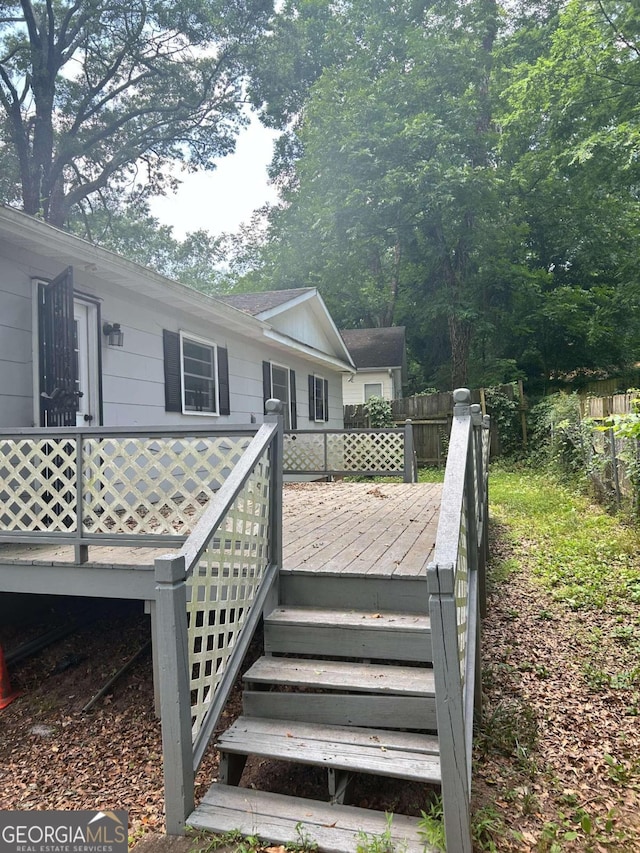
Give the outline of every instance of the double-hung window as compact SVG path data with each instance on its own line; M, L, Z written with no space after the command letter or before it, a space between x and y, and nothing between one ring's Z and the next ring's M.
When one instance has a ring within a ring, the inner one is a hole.
M227 350L213 342L185 332L173 332L164 329L165 409L186 414L215 415L230 415L228 356Z
M263 366L263 391L264 401L270 398L277 399L283 403L284 429L297 429L296 380L294 371L281 365L264 361Z
M219 414L218 397L217 368L217 345L198 339L194 339L181 334L181 343L182 377L183 393L183 411L188 412Z
M325 422L329 420L328 399L328 380L318 375L310 374L308 377L309 399L309 420L313 422Z

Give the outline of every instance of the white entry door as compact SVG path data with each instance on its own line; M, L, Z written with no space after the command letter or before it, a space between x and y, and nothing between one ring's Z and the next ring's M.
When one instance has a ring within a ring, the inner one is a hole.
M90 303L74 300L74 356L76 365L77 389L79 393L76 421L77 426L99 425L98 373L97 307Z

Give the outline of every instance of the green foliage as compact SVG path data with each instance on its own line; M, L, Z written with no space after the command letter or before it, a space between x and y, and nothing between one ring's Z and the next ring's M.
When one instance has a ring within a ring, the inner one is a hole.
M559 472L570 475L590 472L593 460L592 426L582 418L580 398L577 394L558 393L544 398L531 412L532 438L534 452Z
M62 227L77 206L85 204L85 213L105 202L105 196L144 196L169 190L176 184L169 165L180 161L188 168L214 168L215 160L233 150L236 134L247 121L242 108L249 58L272 13L272 0L208 0L194 3L187 0L161 0L152 4L136 0L63 0L46 4L11 1L3 3L0 27L0 133L4 199L21 203L25 211Z
M392 833L393 813L385 813L386 827L384 831L377 835L369 834L362 830L357 833L356 853L402 853L407 848L402 845L398 845L392 838Z
M393 426L393 422L392 407L390 401L378 396L374 395L369 397L365 406L370 426L373 428L385 428Z
M514 389L514 395L510 396L499 388L485 388L485 395L487 411L491 418L492 422L496 424L499 438L501 456L511 456L522 450L522 433L519 415L520 411L518 399Z
M590 501L576 489L572 490L549 473L496 471L495 467L490 474L490 496L494 519L508 526L517 557L525 560L540 583L557 599L574 609L599 608L611 613L622 612L629 600L640 601L640 544L637 531L622 524Z
M425 845L429 845L439 851L445 853L446 849L445 828L444 830L442 797L438 796L430 806L427 812L421 810L421 817L418 823L418 832Z

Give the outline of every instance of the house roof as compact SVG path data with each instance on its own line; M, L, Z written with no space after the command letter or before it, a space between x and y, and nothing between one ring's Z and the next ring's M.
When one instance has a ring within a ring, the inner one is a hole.
M221 301L250 315L260 321L272 324L273 330L269 337L284 340L290 333L284 330L291 327L292 316L303 306L307 316L313 316L318 326L322 329L327 341L345 363L342 367L348 367L351 373L354 367L349 351L326 306L317 288L310 287L248 294L238 294L220 297ZM293 326L299 325L294 321Z
M354 363L358 369L385 368L403 368L406 361L405 350L405 326L363 329L347 329L340 332Z
M252 340L261 339L284 352L294 351L307 360L342 370L353 369L349 354L325 306L323 321L335 329L335 344L331 353L306 343L298 338L277 333L267 318L282 308L264 309L257 314L234 306L231 302L207 295L79 237L55 227L4 204L0 204L0 241L6 241L12 248L29 252L34 259L39 258L59 262L61 270L72 264L90 288L99 294L112 285L162 303L172 310L184 312L225 327L229 332L242 335ZM324 305L314 288L280 292L282 306L317 296L312 301ZM265 294L254 294L261 299Z
M258 293L236 294L219 297L220 301L254 316L258 316L262 313L279 307L302 295L314 292L315 288L300 288L296 289L268 291Z

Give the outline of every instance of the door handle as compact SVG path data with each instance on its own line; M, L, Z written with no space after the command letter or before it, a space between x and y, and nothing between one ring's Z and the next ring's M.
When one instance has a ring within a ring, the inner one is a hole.
M93 415L89 414L85 414L84 417L84 421L88 423L90 423L93 419Z

